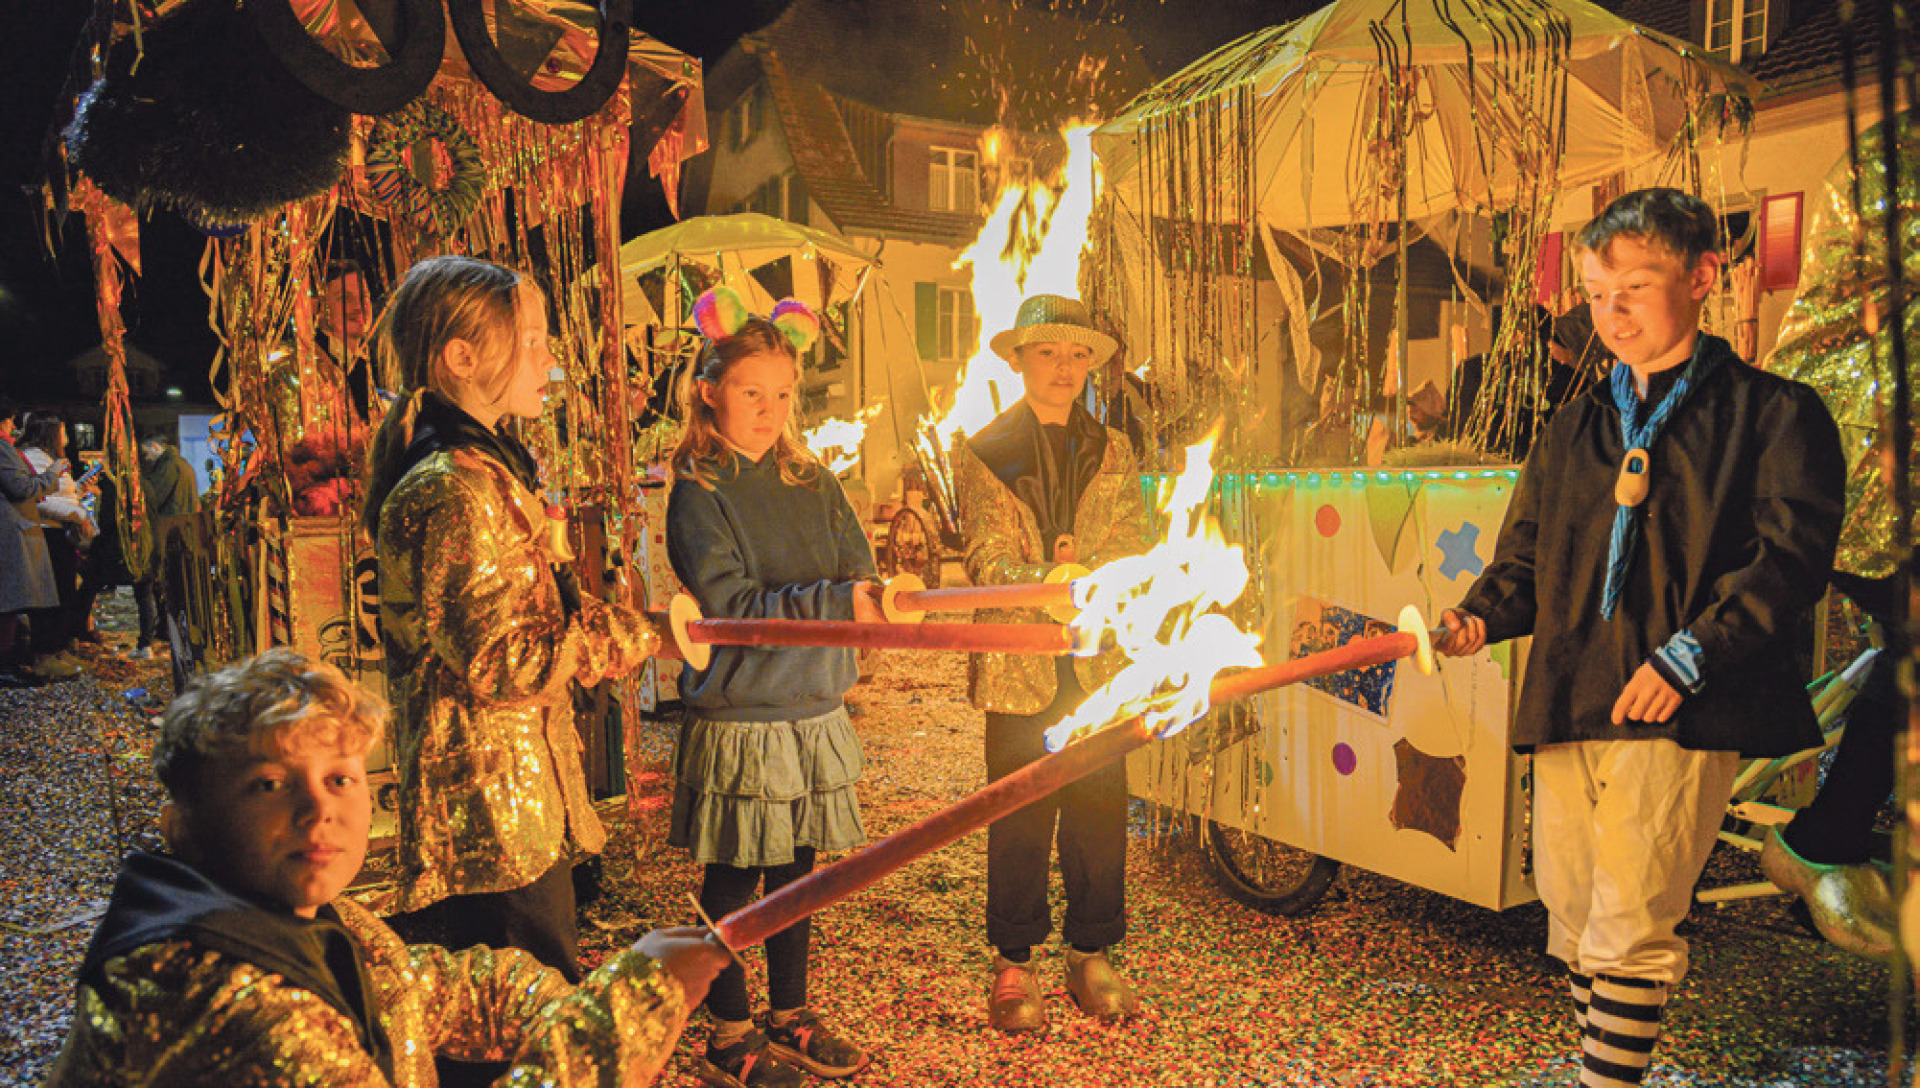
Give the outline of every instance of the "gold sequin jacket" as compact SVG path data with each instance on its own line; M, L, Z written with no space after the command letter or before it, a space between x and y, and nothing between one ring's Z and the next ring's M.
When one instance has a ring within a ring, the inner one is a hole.
M429 1088L437 1084L432 1055L512 1062L511 1084L532 1086L647 1085L671 1054L688 1012L680 985L655 961L633 950L621 951L576 987L520 949L453 951L429 945L409 946L368 911L343 897L332 904L362 948L393 1057L391 1080L362 1045L353 1021L314 994L252 964L178 940L160 940L106 962L98 984L79 987L74 1023L49 1081L49 1088L128 1086L218 1088L319 1085L341 1088Z
M544 505L494 457L464 446L432 453L409 470L382 504L378 538L382 632L394 718L395 762L399 779L398 911L417 910L450 895L505 891L531 884L573 847L597 853L606 835L590 806L569 687L624 674L652 656L659 640L640 611L589 599L570 614L551 566L557 561Z
M1055 566L1043 545L1037 516L986 464L967 442L960 442L954 455L957 497L965 546L965 570L975 586L1038 583ZM1125 435L1106 427L1106 449L1097 473L1084 489L1074 510L1073 533L1078 563L1093 568L1119 557L1144 553L1150 545L1148 517L1137 463ZM1037 655L986 653L970 657L969 693L974 706L992 712L1032 716L1047 708L1057 691L1054 659ZM1117 649L1074 661L1076 675L1086 692L1103 687L1126 663ZM1041 609L980 609L973 618L980 623L1055 622Z

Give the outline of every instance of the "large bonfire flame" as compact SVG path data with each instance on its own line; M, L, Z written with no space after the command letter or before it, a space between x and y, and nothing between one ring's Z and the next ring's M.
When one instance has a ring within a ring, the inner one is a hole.
M1091 125L1073 125L1062 132L1068 156L1054 185L1038 180L1003 187L995 207L974 242L955 263L956 268L971 266L974 310L984 330L1010 328L1026 291L1077 296L1079 267L1098 190L1098 173L1090 145ZM967 364L951 408L930 424L941 450L949 449L956 434L973 434L1023 394L1023 385L1008 365L989 349L984 337L980 348ZM988 139L988 158L997 154L1004 141L997 132Z
M828 418L802 434L802 442L827 465L830 471L837 475L854 467L859 461L861 446L869 423L880 411L881 405L875 404L862 409L850 419Z
M1082 610L1072 626L1084 637L1111 633L1130 662L1108 685L1090 694L1078 710L1047 733L1048 748L1058 750L1080 731L1138 715L1161 737L1176 733L1209 710L1209 684L1223 668L1260 666L1259 636L1243 631L1218 609L1236 602L1250 581L1242 548L1228 545L1206 507L1213 478L1211 459L1218 429L1187 451L1187 470L1175 479L1167 506L1169 525L1166 540L1144 555L1115 560L1075 582L1075 604Z

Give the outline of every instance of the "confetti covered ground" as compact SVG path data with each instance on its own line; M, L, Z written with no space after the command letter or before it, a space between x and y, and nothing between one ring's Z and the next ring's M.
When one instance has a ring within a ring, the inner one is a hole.
M1143 1015L1109 1027L1080 1016L1061 985L1058 947L1040 953L1052 1026L1031 1038L1004 1038L985 1026L984 835L967 838L824 914L815 923L812 1002L874 1053L874 1062L852 1084L969 1086L1248 1085L1571 1085L1577 1076L1570 1011L1553 964L1537 951L1546 923L1538 905L1496 913L1346 867L1328 898L1302 918L1273 918L1236 903L1218 887L1192 840L1137 803L1130 857L1131 933L1115 960L1143 993ZM71 1006L71 978L122 847L151 844L156 796L143 767L154 705L123 694L134 688L165 696L163 666L97 658L87 679L25 693L0 692L0 788L8 818L0 823L0 1009L0 1085L37 1084L64 1033ZM1696 967L1674 999L1651 1086L1885 1085L1888 1006L1885 972L1804 935L1777 898L1695 912L1688 925ZM851 699L870 763L861 787L870 835L886 834L981 785L980 715L964 705L962 661L952 654L887 656ZM607 809L614 836L582 932L588 960L597 960L654 925L686 922L698 870L664 842L667 762L674 725L649 720L631 822L621 804ZM1708 884L1758 879L1751 858L1723 847L1708 870ZM664 1081L689 1086L688 1061L706 1031L697 1017Z

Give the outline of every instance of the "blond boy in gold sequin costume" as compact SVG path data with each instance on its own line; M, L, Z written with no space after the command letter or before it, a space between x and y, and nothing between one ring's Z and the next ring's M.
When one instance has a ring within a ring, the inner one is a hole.
M398 871L401 911L437 908L419 931L443 933L452 947L476 943L522 947L577 981L577 926L571 878L572 853L600 851L606 836L589 804L572 704L572 687L626 674L650 657L659 642L640 612L573 593L549 516L531 454L500 426L510 417L538 418L551 366L544 300L528 281L505 268L468 258L438 257L414 265L381 314L374 349L391 370L387 383L413 391L383 419L371 453L363 520L377 541L383 643L396 716L394 745L399 781Z
M436 1085L433 1055L509 1060L514 1083L644 1085L658 1072L725 953L694 929L658 931L607 961L577 988L521 950L407 945L373 915L340 894L364 861L371 811L364 757L380 734L387 708L330 666L276 649L211 674L168 707L153 764L171 799L162 819L169 854L135 853L124 862L109 908L84 960L71 1032L49 1083L54 1086Z

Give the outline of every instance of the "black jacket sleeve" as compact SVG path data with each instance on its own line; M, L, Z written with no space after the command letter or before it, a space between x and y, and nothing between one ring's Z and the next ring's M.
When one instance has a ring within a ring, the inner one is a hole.
M1498 538L1494 559L1475 582L1458 607L1481 618L1486 624L1489 644L1533 634L1536 610L1536 552L1543 489L1550 470L1547 466L1549 441L1539 443L1524 465Z
M1762 413L1762 434L1767 435L1756 472L1753 518L1758 540L1746 563L1716 579L1710 601L1686 628L1701 643L1706 678L1721 669L1740 665L1759 649L1784 636L1790 626L1801 622L1827 585L1844 511L1845 466L1836 425L1813 389L1788 383Z

